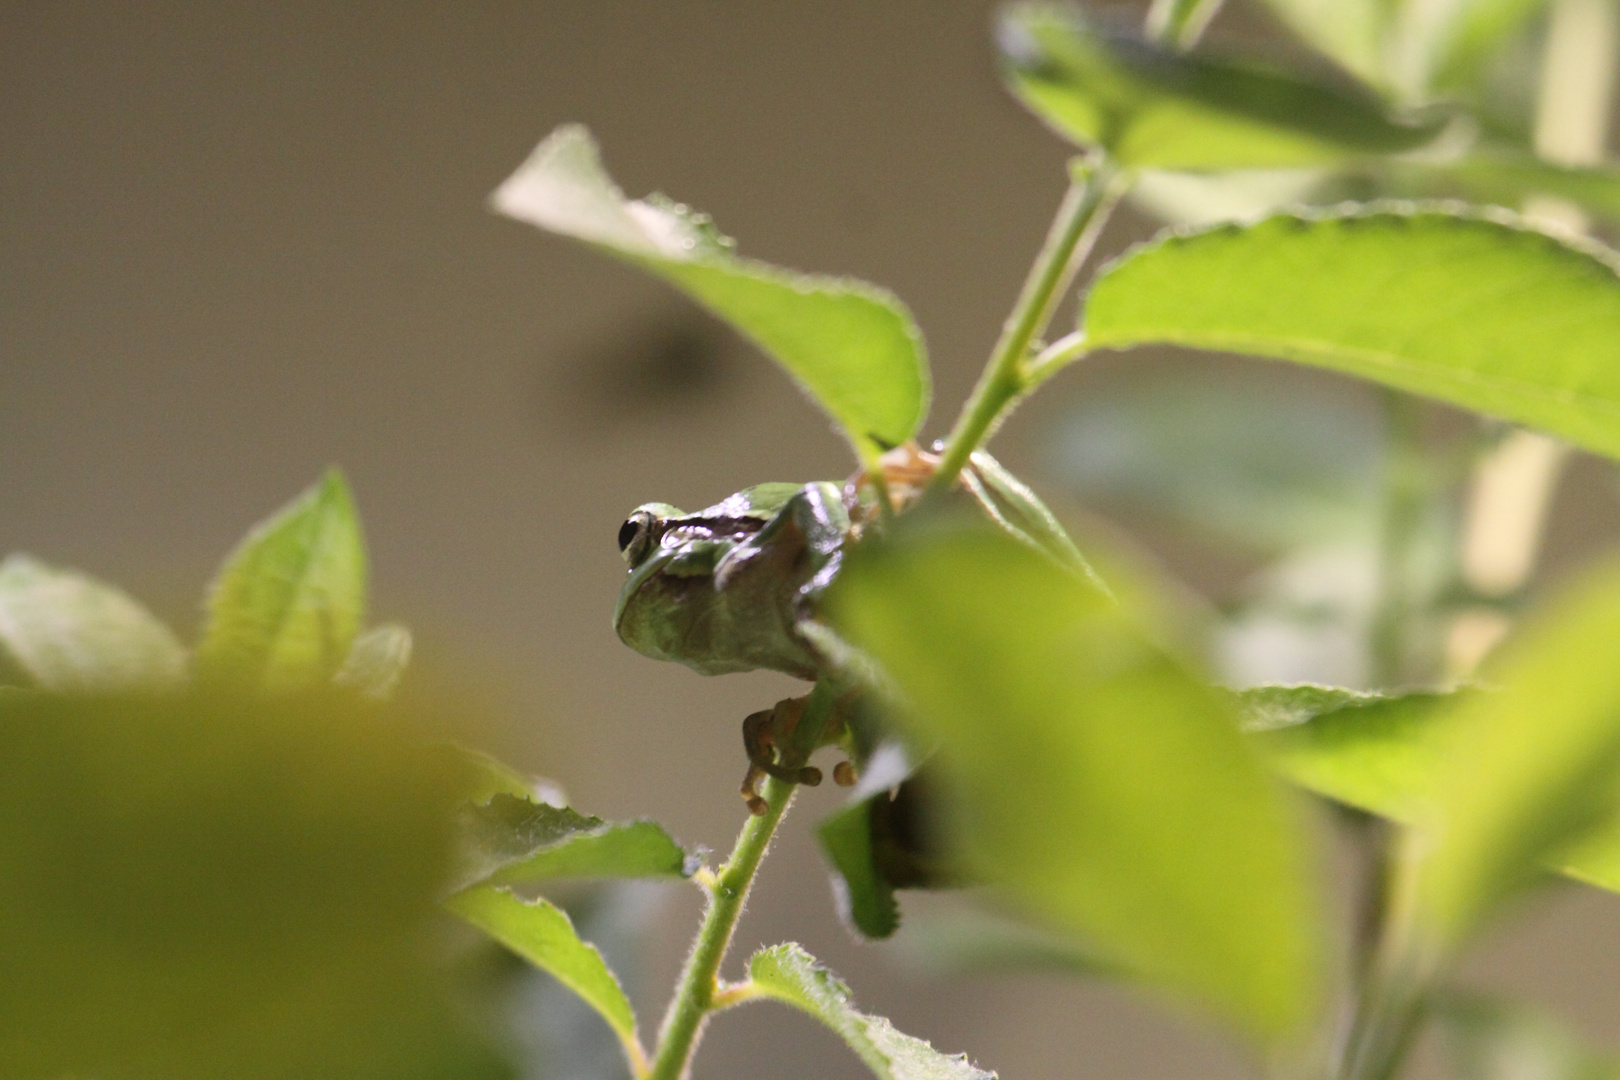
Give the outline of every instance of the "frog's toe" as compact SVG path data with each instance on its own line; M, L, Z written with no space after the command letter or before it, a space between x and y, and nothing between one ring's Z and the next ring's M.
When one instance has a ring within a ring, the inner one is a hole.
M833 770L833 778L836 785L843 787L853 787L858 781L858 775L854 765L849 761L845 760L837 763Z

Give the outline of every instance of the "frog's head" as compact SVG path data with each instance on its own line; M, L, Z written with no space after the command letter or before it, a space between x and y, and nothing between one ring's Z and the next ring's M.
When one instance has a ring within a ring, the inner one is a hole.
M614 613L614 629L623 641L646 656L677 661L707 675L765 667L800 669L803 647L788 639L781 614L783 597L792 593L789 584L776 569L771 547L756 545L748 552L750 571L726 577L717 586L716 571L744 545L754 540L802 485L766 484L748 488L704 510L689 514L667 503L648 503L636 508L619 527L619 548L630 569Z

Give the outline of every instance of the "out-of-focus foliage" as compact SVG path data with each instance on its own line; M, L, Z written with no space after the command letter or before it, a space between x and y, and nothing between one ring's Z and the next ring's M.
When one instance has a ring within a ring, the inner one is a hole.
M1183 55L1124 34L1107 34L1090 25L1073 6L1036 3L1011 6L1001 17L998 36L1007 82L1014 93L1060 135L1082 146L1100 148L1122 166L1193 171L1300 167L1410 150L1431 141L1441 128L1437 123L1402 123L1388 116L1378 100L1315 84L1272 70Z
M209 617L195 655L199 679L275 691L304 689L322 684L339 672L362 625L367 590L366 557L359 522L347 484L334 469L303 495L250 532L227 561L212 586L208 602Z
M103 693L172 687L184 680L187 664L186 651L167 626L123 592L75 571L53 569L27 556L13 555L0 562L0 653L9 658L33 687L64 692Z
M1021 544L985 531L923 528L850 564L835 596L834 622L882 663L897 684L909 726L941 744L939 760L951 793L948 828L975 872L1005 888L1027 910L1082 933L1124 969L1202 1004L1265 1042L1295 1033L1312 1017L1323 974L1318 911L1305 832L1280 793L1269 783L1221 698L1145 636L1137 623L1112 598Z
M214 1080L223 1074L250 1080L299 1080L313 1076L437 1079L506 1076L504 1067L466 1022L436 902L450 871L453 808L473 779L458 757L425 747L406 718L334 693L267 698L241 694L78 697L0 690L0 1017L0 1073L23 1080L79 1075L119 1080Z

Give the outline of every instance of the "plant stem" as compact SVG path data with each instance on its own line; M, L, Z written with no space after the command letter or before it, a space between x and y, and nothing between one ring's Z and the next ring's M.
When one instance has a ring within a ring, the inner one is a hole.
M712 1011L726 1003L717 1003L719 968L724 958L756 872L773 835L792 798L796 785L768 776L761 790L766 812L759 815L750 814L737 839L733 851L708 890L708 906L692 950L681 973L673 999L663 1020L648 1080L678 1080L685 1077L705 1020Z
M971 454L994 432L994 428L1030 385L1026 364L1032 345L1045 328L1122 192L1117 170L1104 160L1080 165L992 353L985 370L946 441L939 466L929 486L933 491L949 489Z
M768 776L760 790L765 812L748 816L729 858L708 883L700 881L708 894L708 907L660 1029L657 1047L646 1080L680 1080L686 1076L706 1019L712 1013L753 997L749 982L721 989L718 975L755 876L776 829L791 803L797 784ZM790 746L784 748L791 759L801 763L818 747L836 704L837 692L831 681L818 680L792 733Z

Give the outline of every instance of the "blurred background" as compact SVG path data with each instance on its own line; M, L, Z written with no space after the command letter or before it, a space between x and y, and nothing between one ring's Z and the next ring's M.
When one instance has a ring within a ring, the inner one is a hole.
M794 268L853 275L888 286L908 302L927 335L937 383L928 437L942 434L981 366L1064 187L1067 149L1001 91L993 68L989 1L961 0L747 4L730 0L302 4L8 2L0 13L0 550L23 551L124 585L187 634L199 623L199 590L243 530L337 463L354 485L373 555L373 619L405 621L418 633L418 664L483 688L487 750L555 781L588 813L659 819L686 843L726 851L740 821L741 717L798 689L784 676L701 677L623 648L608 622L623 571L613 537L627 510L651 499L697 509L756 481L842 478L853 464L821 416L752 348L656 283L612 261L489 213L485 197L557 123L584 121L601 140L609 169L632 196L658 189L711 213L747 255ZM1058 379L1009 424L994 450L1060 511L1134 538L1218 612L1242 609L1210 650L1229 677L1367 679L1341 646L1356 597L1354 540L1376 454L1377 401L1347 382L1235 359L1147 352L1096 359ZM906 941L859 946L839 923L808 828L838 796L808 791L763 874L736 948L796 939L850 981L862 1006L1006 1076L1238 1077L1248 1067L1218 1034L1109 985L1043 974L924 975ZM1479 954L1470 979L1530 996L1606 1044L1620 1040L1620 899L1570 887L1551 894ZM718 1019L697 1059L700 1076L861 1077L862 1065L805 1017L761 1006ZM698 915L697 890L657 886L624 893L608 916L647 928L635 1000L652 1027ZM1580 457L1558 490L1544 565L1551 576L1612 545L1620 526L1613 471ZM1233 2L1213 32L1256 48L1291 48L1252 7ZM1150 234L1157 223L1129 210L1109 225L1104 254ZM1271 488L1314 497L1308 522L1270 518ZM1244 433L1229 462L1211 462L1206 440ZM1442 441L1466 426L1436 410L1423 423ZM1159 428L1132 422L1133 408L1178 419Z

